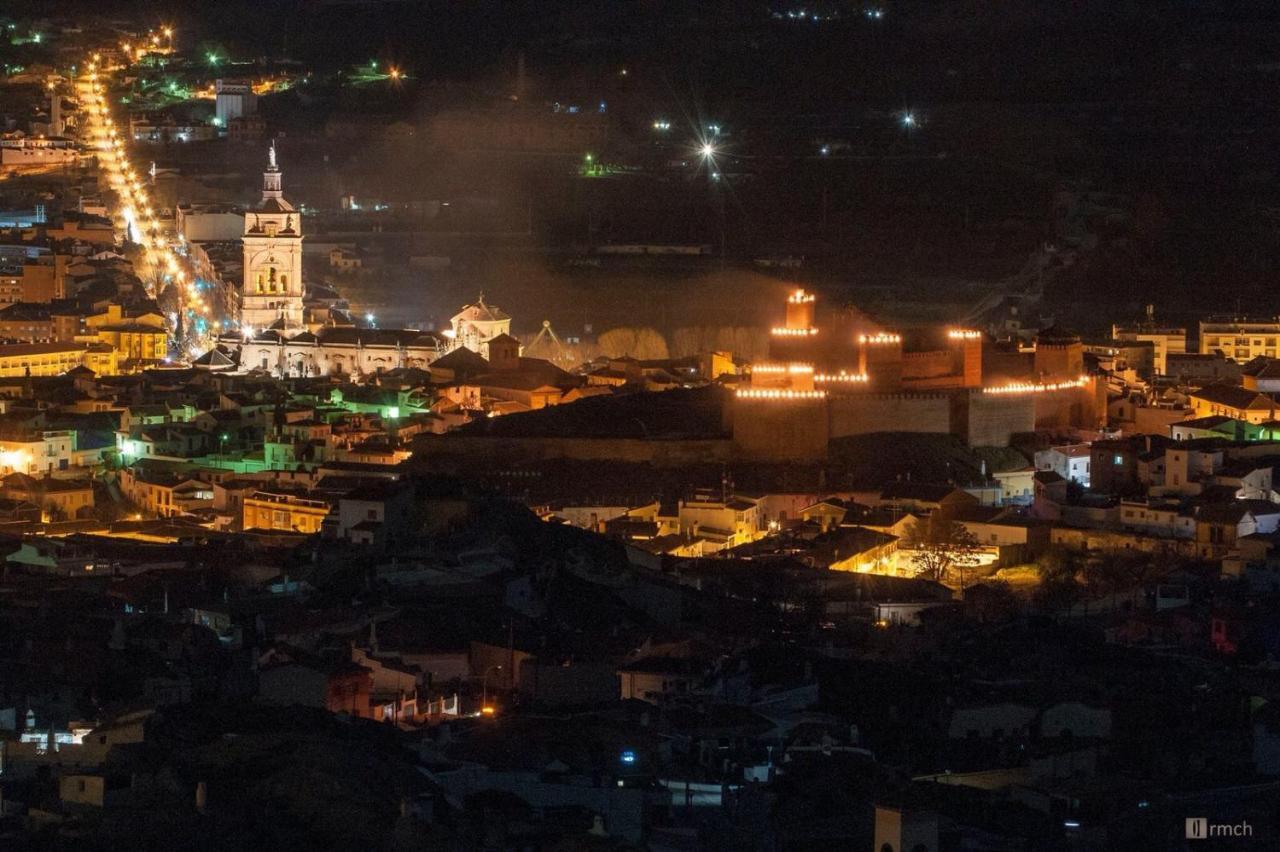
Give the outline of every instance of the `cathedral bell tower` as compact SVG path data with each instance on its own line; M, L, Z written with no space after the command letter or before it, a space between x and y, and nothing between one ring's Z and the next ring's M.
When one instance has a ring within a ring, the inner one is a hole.
M281 171L278 167L274 142L268 152L268 167L264 173L261 202L246 212L243 242L243 275L240 317L242 331L256 333L271 328L294 334L304 329L303 303L301 216L283 196Z

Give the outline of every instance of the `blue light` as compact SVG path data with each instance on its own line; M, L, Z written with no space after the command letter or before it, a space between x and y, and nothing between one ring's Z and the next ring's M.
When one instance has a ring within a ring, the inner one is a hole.
M634 751L626 750L621 753L621 762L625 764L631 765L636 763L637 757Z

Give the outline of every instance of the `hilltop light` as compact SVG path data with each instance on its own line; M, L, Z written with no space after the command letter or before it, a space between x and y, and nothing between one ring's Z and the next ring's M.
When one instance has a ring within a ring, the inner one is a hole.
M711 158L716 152L716 150L712 144L708 143L704 143L699 151L704 158Z

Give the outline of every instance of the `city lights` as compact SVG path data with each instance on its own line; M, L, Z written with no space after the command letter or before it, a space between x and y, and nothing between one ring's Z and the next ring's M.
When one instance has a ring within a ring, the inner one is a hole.
M869 377L863 373L850 373L841 371L833 374L814 374L814 381L817 383L866 383Z
M812 373L814 369L813 365L794 363L792 364L761 364L752 367L752 373L771 374L803 374Z
M818 328L799 328L773 327L770 332L773 336L794 337L798 337L813 336L818 334Z
M948 331L947 338L953 340L975 340L980 339L984 336L980 331L972 330L955 329Z
M736 398L742 399L765 400L809 400L822 399L826 397L826 391L820 390L798 390L755 388L740 388L735 391Z
M984 388L983 392L989 394L1014 394L1037 393L1066 390L1078 389L1087 385L1089 378L1083 375L1074 380L1052 383L1012 383L1004 385Z
M141 247L140 268L154 298L167 283L175 286L182 306L181 311L189 321L184 327L199 335L182 343L196 356L210 323L209 308L197 283L198 276L187 268L187 257L175 249L179 244L165 233L156 205L149 196L139 172L127 161L122 140L109 113L96 58L86 63L86 72L78 83L79 95L87 118L86 135L96 152L99 166L117 201L116 211L119 222L129 240Z
M814 294L807 293L802 289L796 289L788 298L788 302L795 304L812 303L817 299Z
M902 339L900 335L892 333L877 333L870 335L860 335L858 339L860 344L867 345L880 345L897 344L901 343Z

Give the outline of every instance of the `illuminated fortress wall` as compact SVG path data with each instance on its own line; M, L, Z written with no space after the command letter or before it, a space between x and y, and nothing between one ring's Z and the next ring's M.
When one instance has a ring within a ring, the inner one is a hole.
M785 325L772 328L770 352L776 360L754 366L749 385L739 390L731 402L734 446L743 456L764 460L815 460L826 456L828 439L879 432L951 433L973 446L1007 446L1015 435L1042 429L1096 426L1105 407L1105 388L1097 379L1083 376L1082 347L1078 336L1055 328L1040 333L1033 360L1018 353L1017 367L1010 377L984 382L984 334L974 329L948 329L941 347L906 352L899 332L878 328L864 317L856 331L837 317L834 324L818 325L814 295L796 289L787 300Z
M830 400L830 433L832 438L885 431L924 432L947 433L952 431L950 394L944 393L868 393L836 396Z
M963 425L963 431L957 433L971 446L1008 446L1013 435L1035 431L1038 394L988 394L976 391L966 393L958 398L961 410L957 418Z
M827 399L823 395L809 398L733 398L730 403L733 407L733 442L735 451L742 457L762 461L816 461L826 458L829 438Z

